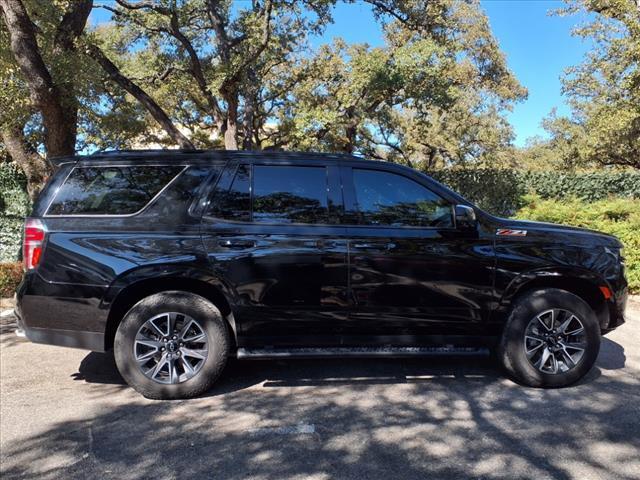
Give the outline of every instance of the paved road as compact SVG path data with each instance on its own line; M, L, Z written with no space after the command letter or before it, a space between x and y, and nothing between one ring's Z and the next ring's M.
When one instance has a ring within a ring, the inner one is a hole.
M0 335L0 380L1 394L0 477L40 479L103 478L129 479L168 478L344 479L349 478L469 478L640 479L640 308L636 308L625 326L605 339L596 367L580 385L560 390L539 390L520 387L505 379L491 359L448 359L232 362L215 390L197 400L164 402L146 400L123 385L110 355L30 344L14 337L8 324Z

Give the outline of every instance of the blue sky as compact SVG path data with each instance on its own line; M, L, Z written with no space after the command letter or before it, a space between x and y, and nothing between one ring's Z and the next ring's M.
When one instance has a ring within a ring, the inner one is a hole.
M555 106L560 114L569 112L561 93L560 76L565 68L580 63L583 56L588 49L588 45L579 38L571 36L571 28L583 19L574 16L568 17L549 16L548 12L562 6L562 1L536 0L482 0L482 6L487 14L494 34L507 58L508 65L529 92L529 99L516 105L509 117L516 134L515 144L520 146L524 145L528 137L545 134L539 123ZM339 3L334 12L334 23L328 27L321 38L314 39L314 44L330 42L333 37L342 37L349 43L369 43L372 47L382 44L382 33L366 3L357 2L352 4ZM92 15L92 24L108 20L108 12L97 8Z

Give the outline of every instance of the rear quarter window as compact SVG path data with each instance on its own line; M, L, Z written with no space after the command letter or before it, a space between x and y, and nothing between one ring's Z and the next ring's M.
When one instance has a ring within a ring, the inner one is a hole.
M136 213L145 207L166 186L183 170L184 166L116 166L92 167L75 167L60 187L45 215L126 215Z

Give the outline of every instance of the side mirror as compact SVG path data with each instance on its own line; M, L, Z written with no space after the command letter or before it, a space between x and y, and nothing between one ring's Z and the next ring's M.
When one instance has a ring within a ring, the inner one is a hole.
M460 229L475 229L477 225L477 220L476 215L474 209L466 205L455 205L455 215L456 227Z

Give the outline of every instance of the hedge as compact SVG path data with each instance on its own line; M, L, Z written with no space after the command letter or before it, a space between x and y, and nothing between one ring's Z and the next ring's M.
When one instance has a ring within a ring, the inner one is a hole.
M612 197L640 199L640 172L626 171L573 173L517 171L502 169L450 169L429 173L432 177L448 186L479 206L493 214L509 216L525 205L523 197L527 194L534 194L543 199L576 198L588 203Z
M26 179L13 163L5 162L0 164L0 262L9 262L17 260L19 255L22 230L24 218L30 213L31 203L26 191Z
M11 263L0 263L0 297L12 297L18 285L22 278L23 271L21 262L13 262Z

